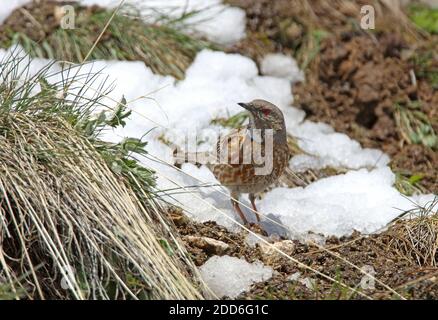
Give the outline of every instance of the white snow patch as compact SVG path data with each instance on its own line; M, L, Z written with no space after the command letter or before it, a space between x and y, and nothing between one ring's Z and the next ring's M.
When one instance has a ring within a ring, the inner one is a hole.
M18 66L16 74L28 75L28 77L32 77L34 75L42 69L47 66L53 62L52 60L38 58L34 58L30 59L24 49L19 45L14 45L7 49L0 48L0 62L3 69L7 66L16 66L18 63ZM59 70L55 65L56 70L53 69L49 72L55 72ZM16 63L8 63L15 59Z
M266 213L273 213L282 223L290 228L292 237L311 231L317 233L321 233L327 236L331 235L340 236L350 234L355 230L365 233L375 232L383 227L390 221L406 210L413 208L413 201L421 205L433 199L433 195L409 198L402 196L393 186L396 177L387 166L370 171L363 169L356 171L351 171L345 174L321 179L304 188L295 188L291 189L277 188L269 192L259 205L260 211Z
M23 49L20 45L14 45L6 50L0 48L0 71L3 75L0 79L0 84L5 81L8 82L12 80L17 81L20 83L24 83L28 81L43 69L48 69L47 72L52 75L62 71L58 64L54 63L52 60L37 58L30 59ZM40 86L38 79L34 79L34 86L30 94L37 94L40 90ZM57 77L51 77L47 79L49 82L59 78ZM16 79L18 74L21 78Z
M244 10L223 4L221 0L150 0L146 1L138 0L128 0L125 2L137 8L147 21L154 20L163 15L173 18L178 18L187 13L194 12L197 13L185 19L182 30L188 33L195 33L204 37L213 42L223 45L232 45L245 37L246 15ZM82 0L82 5L92 5L96 4L105 7L113 8L118 6L119 1L111 0Z
M293 83L297 82L304 81L304 74L299 68L296 61L292 57L281 54L275 53L277 54L269 54L265 56L261 62L260 67L262 74L265 75L282 78L285 78L289 80Z
M228 256L213 256L203 265L200 268L201 275L203 279L212 291L219 297L227 297L234 298L244 292L249 290L252 284L270 279L273 272L272 268L265 266L260 262L248 263L246 260Z
M290 166L294 171L303 171L307 169L320 169L329 167L353 169L382 167L387 165L390 161L389 157L380 150L374 149L362 148L358 142L350 138L344 134L335 132L333 128L326 124L306 121L295 127L289 127L288 129L291 134L297 138L299 147L308 154L304 154L295 156L291 159Z

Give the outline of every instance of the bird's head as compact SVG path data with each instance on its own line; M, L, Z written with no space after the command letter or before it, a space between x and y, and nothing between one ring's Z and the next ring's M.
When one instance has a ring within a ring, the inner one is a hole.
M281 131L285 129L284 117L282 111L278 107L268 101L257 99L247 103L239 103L237 104L249 111L251 116L250 121L250 125L257 129L272 129L276 131Z

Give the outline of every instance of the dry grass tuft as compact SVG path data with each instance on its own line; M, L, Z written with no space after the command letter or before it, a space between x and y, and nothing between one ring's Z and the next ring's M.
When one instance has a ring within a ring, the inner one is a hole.
M424 207L417 207L405 213L406 219L401 220L391 227L387 232L390 237L388 244L392 251L396 252L404 258L420 266L427 266L438 267L438 196Z
M48 68L23 81L23 75L30 75L17 66L25 60L21 58L7 61L0 65L0 289L8 288L9 298L48 299L202 299L196 270L174 233L153 191L153 177L140 170L129 156L116 145L106 144L97 138L102 126L89 113L100 97L90 101L77 96L72 99L58 96L72 79L65 79L63 83L51 85L44 81Z

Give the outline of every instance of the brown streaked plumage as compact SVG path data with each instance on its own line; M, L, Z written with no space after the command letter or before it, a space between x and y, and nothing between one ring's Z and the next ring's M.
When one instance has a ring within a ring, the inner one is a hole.
M289 151L287 143L287 134L283 115L280 109L268 101L262 100L255 100L248 103L240 103L238 104L250 112L250 121L247 128L236 130L221 138L217 143L218 155L226 148L228 148L228 159L227 163L212 163L208 166L219 182L230 190L233 206L246 225L248 223L237 201L242 193L248 193L251 204L255 212L258 212L255 203L255 195L264 190L279 179L287 166L289 158ZM264 130L269 129L273 129L273 147L271 159L272 159L272 171L267 174L256 174L256 168L266 165L265 163L260 164L259 159L251 157L251 163L243 163L243 158L246 151L245 144L251 144L250 151L255 147L260 148L262 157L266 156L264 152L265 148L265 139L256 137L254 133L253 129L259 129ZM257 220L260 221L259 213L256 213Z
M216 145L216 153L193 153L185 152L181 158L179 156L178 147L174 148L177 154L176 163L187 162L191 159L209 159L207 166L213 173L217 180L230 191L232 205L246 225L248 222L238 203L239 198L242 193L248 193L252 208L256 213L257 221L261 221L255 203L255 195L263 191L278 180L287 167L289 159L289 152L285 122L283 114L280 109L268 101L258 99L247 103L238 103L249 112L249 125L243 129L237 129L219 139ZM254 129L262 131L272 129L272 152L265 154L266 141L263 134L257 135ZM265 174L257 174L257 170L265 166L267 162L260 162L267 157L272 165L272 170ZM254 148L261 151L256 153L256 157L252 157ZM227 150L225 159L221 158L224 150ZM250 160L244 163L243 159Z

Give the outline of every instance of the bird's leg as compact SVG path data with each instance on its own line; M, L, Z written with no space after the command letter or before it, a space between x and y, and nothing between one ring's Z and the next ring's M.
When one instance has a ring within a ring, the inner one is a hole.
M248 221L242 211L238 203L238 201L239 195L235 194L232 194L231 197L231 203L236 212L238 213L242 220L245 225L249 225Z
M249 194L249 199L250 201L255 214L258 222L260 222L260 216L256 207L255 202L255 195L252 193Z

